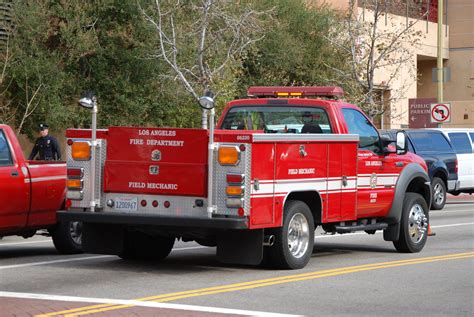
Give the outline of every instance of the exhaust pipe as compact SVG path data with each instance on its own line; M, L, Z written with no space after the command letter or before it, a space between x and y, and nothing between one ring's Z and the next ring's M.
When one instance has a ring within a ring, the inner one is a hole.
M263 246L270 246L270 247L274 245L275 240L275 236L273 235L268 235L264 236L263 242Z

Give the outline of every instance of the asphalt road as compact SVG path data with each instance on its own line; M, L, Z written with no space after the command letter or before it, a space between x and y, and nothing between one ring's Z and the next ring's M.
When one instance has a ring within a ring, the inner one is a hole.
M451 199L443 211L431 211L431 223L436 236L430 237L423 251L417 254L398 254L391 243L383 241L382 234L368 235L364 233L329 236L316 234L314 254L307 267L297 271L275 271L256 267L223 265L216 261L214 248L207 248L191 243L176 243L172 254L163 262L127 262L112 256L83 255L63 256L57 254L49 238L38 236L27 240L17 237L5 237L0 243L0 316L25 316L43 314L47 316L83 316L180 316L249 315L276 316L282 314L314 316L319 315L425 315L474 316L474 196L466 199Z

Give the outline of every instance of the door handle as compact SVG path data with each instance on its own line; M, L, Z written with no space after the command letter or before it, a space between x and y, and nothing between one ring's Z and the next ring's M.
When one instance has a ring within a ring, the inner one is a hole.
M18 171L11 171L11 176L14 177L18 177L19 175Z

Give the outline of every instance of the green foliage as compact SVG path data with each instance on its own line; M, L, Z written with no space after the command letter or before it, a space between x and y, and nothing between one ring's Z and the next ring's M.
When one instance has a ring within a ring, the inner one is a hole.
M300 0L263 0L260 5L266 7L275 6L275 18L268 30L265 37L244 59L244 73L242 77L242 86L255 85L313 85L328 84L328 69L324 66L324 61L337 59L324 37L328 32L334 13L326 6L308 7L306 1Z
M14 27L9 40L8 51L1 52L0 59L6 64L5 75L0 82L0 121L9 123L31 136L38 122L47 121L55 130L70 127L89 127L90 113L76 105L83 91L93 90L99 99L99 126L122 125L200 127L200 110L195 101L158 54L157 30L144 17L141 11L153 12L154 1L142 0L139 5L135 0L98 0L92 1L70 0L24 0L14 2ZM232 40L231 33L219 32L229 19L235 19L248 7L262 11L274 10L270 16L257 16L248 24L255 29L245 31L246 37L256 33L265 37L242 50L207 84L220 93L217 100L217 110L221 110L227 101L243 95L249 85L303 85L330 84L330 70L323 65L336 63L338 58L323 38L330 26L333 13L326 7L308 8L304 0L263 0L258 2L246 1L234 2L224 1L217 19L211 21L209 30L212 41L206 54L206 66L211 70L221 65L226 56L226 47ZM174 23L181 26L176 40L182 44L177 58L182 67L195 71L198 38L195 32L198 16L190 5L192 1L181 1L179 10L173 12Z

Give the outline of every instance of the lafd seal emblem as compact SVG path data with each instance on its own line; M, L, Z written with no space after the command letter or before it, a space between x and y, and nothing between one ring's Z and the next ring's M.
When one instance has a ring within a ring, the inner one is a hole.
M377 185L377 176L374 172L370 177L370 186L373 190Z
M153 150L151 154L151 160L154 161L160 161L161 159L161 151L157 150Z

